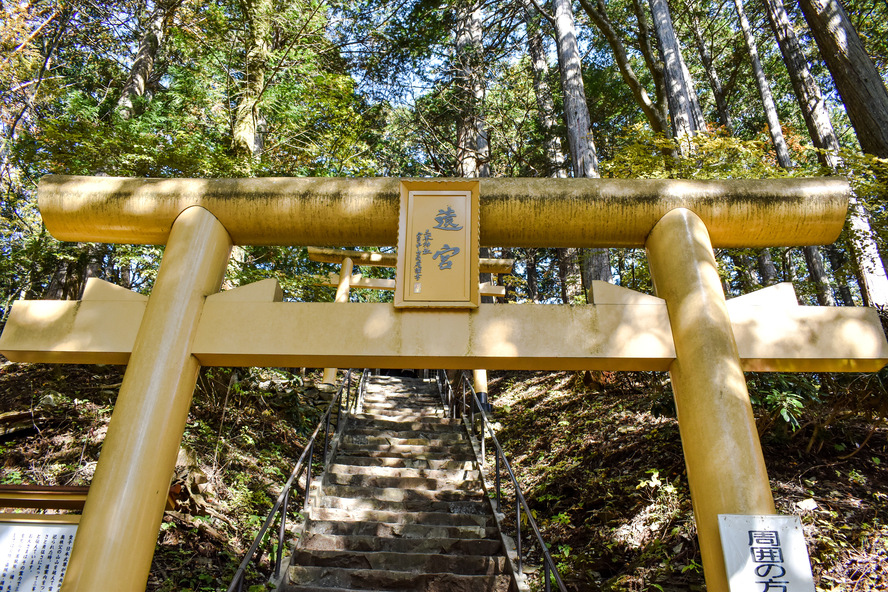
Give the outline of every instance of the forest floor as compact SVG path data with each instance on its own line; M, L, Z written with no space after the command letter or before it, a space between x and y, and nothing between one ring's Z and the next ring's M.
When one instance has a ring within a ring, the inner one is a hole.
M571 591L704 590L703 580L676 420L673 416L667 375L644 373L491 373L490 389L501 438ZM323 411L323 398L312 384L320 377L269 370L242 370L235 381L229 369L202 370L171 488L177 509L164 514L147 591L224 591ZM800 424L783 424L774 401L763 396L760 412L765 456L779 513L801 515L819 591L888 590L888 499L888 430L859 413L831 412L830 421L812 421L803 410L790 417ZM8 363L0 356L0 484L89 485L122 377L122 367ZM246 590L264 590L263 578L252 567ZM260 566L268 570L267 552Z

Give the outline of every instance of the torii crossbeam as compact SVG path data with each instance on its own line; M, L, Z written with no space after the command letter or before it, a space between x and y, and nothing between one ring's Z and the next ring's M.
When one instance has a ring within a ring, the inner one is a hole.
M60 240L167 244L151 297L92 280L80 302L16 302L0 341L0 351L12 360L89 363L128 363L63 584L64 591L93 592L113 581L117 590L144 590L172 471L200 365L345 367L349 366L520 369L670 370L707 583L712 592L729 590L717 527L717 514L773 514L775 510L742 371L876 371L888 362L888 347L876 312L866 308L798 307L790 287L780 286L726 302L712 247L813 245L833 242L843 227L850 189L844 179L709 181L630 181L587 179L480 179L476 190L480 195L480 245L508 247L646 247L657 297L596 282L589 306L483 305L473 308L397 309L391 304L284 303L273 279L218 293L233 244L349 246L395 245L398 237L400 179L311 179L167 180L49 176L39 183L39 205L48 230ZM428 181L445 190L450 181Z

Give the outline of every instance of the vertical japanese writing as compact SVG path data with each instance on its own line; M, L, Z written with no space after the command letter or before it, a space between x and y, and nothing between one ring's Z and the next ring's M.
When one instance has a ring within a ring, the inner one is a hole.
M423 233L417 233L416 238L416 251L414 267L414 277L417 282L421 280L422 274L422 241Z
M779 535L777 531L763 530L748 530L748 545L752 560L755 565L754 571L757 577L756 584L763 587L758 588L759 592L787 592L789 581L783 578L786 574L783 551L780 545Z

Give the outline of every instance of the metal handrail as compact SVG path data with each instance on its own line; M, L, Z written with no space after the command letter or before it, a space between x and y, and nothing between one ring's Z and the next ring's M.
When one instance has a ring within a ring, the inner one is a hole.
M363 396L368 370L363 371L352 398L352 370L349 368L324 416L319 422L259 532L238 568L226 592L243 592L245 570L253 559L276 517L280 513L280 524L274 568L270 579L279 577L282 560L284 541L286 533L286 523L291 489L305 470L306 476L304 491L306 508L309 500L315 444L322 429L324 438L321 450L321 462L325 464L328 456L328 448L331 443L329 436L333 409L337 410L334 429L337 436L341 435L350 412ZM345 392L345 406L343 407L343 392Z
M439 370L436 375L440 396L451 418L469 416L472 433L476 431L475 414L480 413L484 430L479 435L481 443L481 462L485 460L485 438L484 431L488 433L494 448L496 501L498 513L502 511L501 466L506 470L515 490L516 501L515 506L516 513L518 574L522 574L522 548L521 513L523 509L544 556L545 584L545 592L551 592L550 574L554 576L557 586L561 592L567 591L531 511L522 492L519 484L500 444L484 409L466 373L461 373L457 386L462 386L461 402L458 400L453 387L444 370ZM467 393L471 393L471 399L467 398Z

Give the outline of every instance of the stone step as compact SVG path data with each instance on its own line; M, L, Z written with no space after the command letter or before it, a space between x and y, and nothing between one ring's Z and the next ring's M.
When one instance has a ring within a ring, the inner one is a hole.
M407 512L469 514L485 515L490 513L490 505L483 501L411 499L401 501L372 498L359 498L348 496L343 497L332 495L324 495L319 503L321 507L326 508L346 510L375 510L389 512Z
M447 446L421 445L369 444L363 445L343 440L340 444L339 449L344 455L353 456L392 456L404 458L452 458L456 460L468 460L475 458L469 443L456 444Z
M324 478L325 485L348 486L358 488L394 488L430 491L431 490L463 490L480 491L482 486L480 479L465 480L454 478L433 478L406 476L393 476L366 474L343 474L328 471Z
M337 464L353 466L405 468L443 470L469 470L475 468L474 455L464 455L465 459L459 460L451 457L446 460L441 460L438 455L434 455L430 458L417 458L409 456L386 456L365 454L347 456L337 455L336 460Z
M468 445L468 439L466 435L461 433L439 434L432 438L424 437L416 433L418 437L404 437L385 435L386 434L378 435L353 434L349 432L341 440L353 444L370 446L383 445L408 446L431 446L446 447L461 444ZM399 432L403 434L406 432Z
M309 519L316 521L343 521L370 522L391 525L406 525L470 527L487 527L491 517L488 512L474 513L425 512L421 511L411 512L354 508L356 509L328 507L312 507L309 512Z
M411 553L297 549L293 553L293 562L305 567L329 567L353 569L388 570L409 572L446 573L476 575L494 575L506 573L508 569L505 557L476 555L450 555L435 553ZM308 580L302 578L293 578L291 573L291 581L304 583Z
M335 462L328 466L328 474L347 475L369 475L391 477L401 477L464 481L480 480L481 472L471 464L466 468L444 469L439 470L428 468L415 468L371 465L366 466Z
M391 391L381 391L379 392L367 392L364 396L364 401L387 401L392 400L415 401L433 405L442 405L442 399L436 395L422 393L422 394L407 392L398 393Z
M511 584L511 575L466 575L435 572L431 573L385 570L332 569L323 567L312 567L290 566L290 581L309 582L310 586L300 585L285 587L282 592L295 592L299 590L329 590L330 588L346 590L375 590L423 592L507 592Z
M349 419L349 433L361 433L365 430L374 430L384 432L395 432L410 431L427 433L436 432L448 433L455 432L465 433L463 423L459 420L448 420L443 424L439 418L434 418L434 421L429 421L428 418L418 419L411 418L403 421L384 419L365 419L356 415Z
M341 520L318 520L312 519L307 523L306 532L314 534L368 536L408 539L443 538L478 539L496 539L499 531L494 527L488 527L476 525L449 525L450 515L443 514L440 519L446 525L403 523L391 523L379 521Z
M405 422L414 423L419 422L425 424L454 425L462 426L462 419L454 419L446 417L441 417L427 416L419 417L414 414L404 414L402 418L394 417L390 415L381 415L370 413L357 413L352 416L352 421L387 422L398 423Z
M391 537L381 537L373 535L337 535L314 533L308 533L302 538L301 549L312 551L344 551L398 553L403 554L436 554L482 556L489 556L499 554L502 548L501 541L492 539L480 539L444 538L432 537L420 539L410 539Z
M362 410L363 413L374 415L381 418L397 419L434 418L443 418L444 414L443 410L431 408L421 409L414 409L399 407L365 406Z
M348 429L348 436L354 438L364 436L364 437L410 439L437 439L449 441L464 440L468 438L465 429L461 427L452 426L447 426L447 429L424 429L420 426L417 430L404 426L400 426L396 428L366 427L359 427L355 426Z
M441 488L434 490L406 489L395 487L366 487L346 485L331 484L323 486L323 494L328 497L349 498L365 500L376 500L390 502L462 502L477 501L483 498L483 491L479 488L478 490L446 489Z

